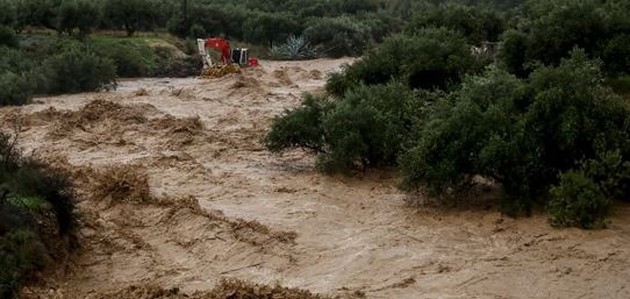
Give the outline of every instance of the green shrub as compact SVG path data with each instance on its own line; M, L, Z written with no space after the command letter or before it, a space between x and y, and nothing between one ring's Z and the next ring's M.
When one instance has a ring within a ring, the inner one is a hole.
M110 59L115 63L117 75L121 77L128 78L147 76L150 67L153 62L152 60L153 54L151 49L147 46L139 45L127 40L116 41L112 42L95 42L95 50L99 55Z
M347 91L351 89L360 84L360 83L351 78L347 75L350 64L345 64L341 67L343 72L337 73L333 73L328 77L325 88L328 93L332 95L341 96Z
M415 144L402 160L406 186L413 188L424 185L436 195L442 195L469 185L475 176L485 177L501 184L503 191L502 203L508 212L515 213L523 211L528 212L537 199L547 200L550 187L558 182L558 173L580 168L586 158L585 172L605 196L628 197L627 160L630 142L630 111L624 101L602 84L602 76L597 62L589 61L583 51L574 51L569 59L565 60L557 67L540 67L534 71L528 80L521 80L498 69L491 69L482 76L467 79L462 86L440 105L435 105ZM600 152L608 153L601 157Z
M500 44L498 56L500 62L509 72L520 77L526 77L529 73L531 65L526 64L528 59L526 52L527 43L528 43L526 34L522 32L514 30L507 30L502 36L502 43Z
M47 59L42 63L46 71L51 93L72 93L86 91L93 91L114 82L116 77L116 68L114 62L107 58L102 57L89 48L84 46L72 47L62 52Z
M0 69L6 72L7 71L12 72L16 74L24 73L35 68L38 64L37 57L31 57L27 52L22 50L18 48L13 48L2 46L0 46Z
M328 56L333 57L354 56L358 56L362 54L372 42L372 38L370 35L370 28L355 19L348 17L340 17L336 18L327 18L317 19L311 22L304 32L304 35L309 42L322 48L324 53Z
M303 148L316 153L322 153L326 151L324 137L323 116L332 109L334 104L325 96L315 96L311 94L306 94L302 103L299 107L292 110L287 110L280 116L275 118L269 132L266 136L264 142L267 148L272 152L279 153L286 149L297 148Z
M536 62L541 62L547 65L558 65L562 58L566 57L573 47L583 48L588 55L602 59L604 71L610 75L628 74L629 66L627 41L630 34L630 6L628 1L609 0L605 1L593 0L559 0L555 1L539 0L529 0L521 12L511 33L504 36L500 56L512 72L525 78L532 70L531 65Z
M630 160L622 155L620 150L616 150L606 152L597 156L596 158L586 161L581 165L580 170L587 176L599 185L602 191L608 198L619 199L629 199L630 193Z
M534 142L542 147L542 158L545 164L557 169L566 170L573 168L582 159L595 158L598 152L620 149L625 157L630 149L628 107L621 98L613 93L611 89L604 85L600 62L589 60L582 50L574 50L571 54L571 58L562 61L559 67L541 67L532 74L529 80L534 96L523 118L523 124Z
M34 89L28 79L23 75L16 74L10 71L6 71L0 74L0 106L15 105L24 105L31 99Z
M363 25L367 27L371 36L372 40L376 43L381 43L387 37L395 33L400 33L404 25L404 21L391 15L385 11L379 11L377 12L370 12L357 15L354 19L355 19Z
M418 183L425 186L432 195L446 194L451 190L457 190L470 185L474 175L480 174L499 179L502 171L516 165L507 165L514 149L510 142L503 139L508 136L514 136L517 132L516 123L519 111L516 103L520 103L525 95L525 84L514 77L496 68L491 68L481 76L470 77L465 80L460 89L449 96L441 99L431 107L430 115L419 131L416 143L401 161L405 175L404 185L408 188L416 188Z
M398 156L406 142L413 122L413 110L420 106L413 92L400 83L393 83L384 86L380 85L368 87L360 87L347 93L331 112L325 116L323 124L326 129L326 141L330 150L327 157L321 165L330 170L342 170L351 168L353 163L359 163L364 167L374 167L396 164Z
M429 27L443 27L460 32L467 39L469 43L479 45L485 41L496 42L503 31L505 26L505 21L502 15L495 11L479 6L468 6L451 3L446 5L422 11L416 15L407 27L407 31L414 32Z
M547 208L550 214L550 220L553 225L558 226L576 226L581 228L588 229L603 227L605 218L607 215L611 205L611 201L606 196L599 186L583 173L573 171L569 171L561 175L559 185L552 187L550 191L550 199Z
M420 110L421 103L410 89L399 83L392 83L387 85L363 86L347 93L343 99L333 102L324 97L306 96L302 106L290 111L275 119L270 132L266 136L266 147L275 153L291 148L301 148L311 150L318 154L318 166L320 170L331 172L352 170L355 166L372 167L395 165L410 133L414 122L412 110Z
M436 89L443 89L452 84L458 83L465 74L474 70L475 62L468 45L461 35L453 31L442 28L421 29L416 35L398 35L387 39L380 45L371 50L360 60L345 69L343 73L344 78L337 76L331 78L331 84L335 87L328 87L328 91L340 96L351 86L363 84L369 85L384 84L394 79L406 82L410 88Z

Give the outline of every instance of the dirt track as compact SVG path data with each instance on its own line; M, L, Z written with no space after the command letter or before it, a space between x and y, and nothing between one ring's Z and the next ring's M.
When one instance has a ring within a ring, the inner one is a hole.
M4 130L19 127L20 145L29 153L40 156L74 172L83 201L78 205L82 215L80 237L85 246L77 257L44 288L27 291L58 298L94 298L132 286L157 285L189 292L209 290L223 277L233 277L253 282L305 289L322 294L374 298L630 298L630 207L623 207L612 219L612 228L604 231L554 230L547 225L544 216L513 220L483 206L458 211L427 207L415 209L406 205L394 173L371 172L361 177L328 177L313 170L313 157L298 150L279 157L267 153L259 143L273 116L299 103L301 92L321 90L327 74L349 60L319 60L306 62L262 62L264 68L220 79L154 79L123 81L116 92L42 98L27 107L0 109Z

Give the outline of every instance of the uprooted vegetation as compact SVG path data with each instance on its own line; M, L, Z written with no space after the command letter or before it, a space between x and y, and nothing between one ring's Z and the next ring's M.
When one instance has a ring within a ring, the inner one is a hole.
M520 79L495 65L479 68L489 62L470 55L461 37L444 29L424 29L419 34L390 39L357 63L330 78L327 87L329 94L320 96L307 95L300 106L276 118L265 140L268 149L277 153L292 148L308 149L318 154L317 165L324 171L348 171L357 168L399 166L404 174L403 187L408 190L424 190L430 195L440 198L454 197L474 185L479 177L500 187L503 193L498 199L503 210L510 215L529 214L535 204L546 205L552 225L592 228L604 226L606 216L614 200L630 197L630 122L628 105L605 84L601 62L589 59L582 50L576 49L557 66L539 66L525 79ZM408 61L406 53L419 51L421 55ZM422 64L424 55L431 62ZM445 59L430 59L435 54Z
M0 298L13 298L19 291L21 286L26 283L36 283L38 274L53 266L55 261L64 259L74 245L73 236L75 227L74 204L74 194L68 175L31 159L23 158L21 153L16 149L14 139L3 133L0 137L0 248Z

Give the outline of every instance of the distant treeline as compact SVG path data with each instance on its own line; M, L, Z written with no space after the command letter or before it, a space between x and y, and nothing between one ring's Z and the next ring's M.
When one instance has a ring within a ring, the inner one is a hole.
M95 29L108 30L125 30L130 36L139 31L167 30L180 37L222 36L231 39L269 47L286 41L288 37L304 35L307 41L322 48L322 52L329 56L359 55L372 44L380 42L387 36L403 29L416 17L424 18L431 14L435 15L446 6L455 3L480 6L485 11L510 9L519 5L522 0L452 1L426 0L391 0L247 0L243 1L229 0L222 1L210 0L0 0L0 26L6 27L0 35L7 35L7 27L20 34L27 27L48 28L67 35L86 36ZM462 16L450 16L463 19L453 21L464 22L470 11L461 11ZM476 24L461 24L467 26Z

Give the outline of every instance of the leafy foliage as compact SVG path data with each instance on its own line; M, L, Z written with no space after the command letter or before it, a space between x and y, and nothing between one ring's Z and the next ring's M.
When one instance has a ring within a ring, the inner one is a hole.
M0 74L0 106L15 105L21 105L27 103L30 99L32 95L33 89L30 84L29 80L23 75L19 75L14 73L10 71L6 71Z
M399 83L392 83L388 85L379 85L367 87L361 87L347 93L341 101L337 102L334 109L324 116L322 124L325 129L325 137L327 152L319 157L318 166L325 171L345 171L353 168L356 163L364 168L391 165L395 165L412 125L411 112L415 107L416 103L415 98L411 90Z
M146 76L149 71L149 67L153 60L152 58L153 54L150 48L146 46L137 44L130 41L124 40L113 42L101 42L97 40L93 41L95 51L102 57L110 58L116 66L117 75L123 77L135 77Z
M444 6L425 10L417 15L410 23L407 28L408 31L413 32L429 27L445 27L459 32L466 37L469 43L478 45L486 41L494 42L498 41L500 34L504 31L505 23L503 16L496 11L489 9L476 6L467 6L451 3Z
M352 65L345 68L343 75L332 76L326 89L336 95L341 95L353 86L363 84L370 85L387 83L393 79L405 82L412 88L435 89L446 89L449 85L458 83L465 74L475 70L476 64L465 39L459 33L443 28L426 28L413 35L397 35L387 39L381 44L370 51L360 60Z
M312 43L321 46L325 53L331 57L354 56L362 54L367 47L371 43L370 28L367 26L349 17L340 17L336 18L324 18L313 20L304 32L304 36Z
M316 153L321 153L325 152L324 139L323 116L329 112L334 107L327 97L317 97L311 94L306 94L301 106L292 110L287 110L283 115L276 118L273 123L271 130L266 136L264 141L267 147L270 151L278 153L290 148L304 148L312 151Z
M318 154L318 167L325 171L351 171L355 166L370 167L396 164L396 160L405 143L413 122L410 111L418 107L413 92L400 83L392 83L387 85L364 86L347 93L344 98L334 102L325 97L306 96L302 106L286 112L283 116L276 118L272 127L265 140L267 148L274 152L279 152L293 148L302 148L310 150Z
M54 93L69 93L96 90L115 81L116 75L116 69L112 61L106 58L103 58L87 47L82 46L71 46L61 53L47 59L42 63L47 73L49 88L49 92Z
M499 155L504 151L509 153L510 148L505 148L509 144L502 144L501 136L509 136L515 133L513 126L518 110L515 104L521 101L525 93L525 85L517 79L495 68L491 68L481 76L469 77L458 91L437 101L430 112L431 116L419 131L417 143L401 160L405 174L405 186L414 188L416 183L423 183L433 195L446 194L451 188L456 190L469 185L474 175L480 173L492 177L497 176L484 168L500 168L504 165L495 165L490 154Z
M580 172L573 171L569 171L561 175L559 185L550 189L550 200L547 206L550 214L550 220L553 225L560 226L576 226L587 229L603 226L605 218L610 208L611 202L602 191L599 185Z
M497 69L492 69L482 76L469 79L454 95L453 104L443 104L444 112L436 107L435 116L423 129L418 143L406 156L403 162L407 186L424 185L436 194L442 194L468 184L474 176L478 175L489 178L501 183L505 194L504 205L510 212L528 211L536 198L546 198L549 188L559 180L557 173L579 168L583 159L597 159L601 151L618 151L619 155L588 163L592 181L603 186L612 185L599 190L617 190L608 193L627 196L626 179L603 171L609 167L618 171L624 167L629 147L630 137L628 109L622 100L602 85L602 77L597 63L588 60L582 51L574 51L570 59L563 61L559 67L538 67L527 81L520 80Z
M554 1L530 0L526 5L513 32L504 36L504 46L501 50L502 59L510 71L521 76L525 76L531 71L533 66L532 62L538 61L543 63L556 65L576 46L585 50L587 54L601 58L604 63L604 70L611 75L626 73L630 66L626 57L629 50L623 44L628 41L628 34L630 34L630 6L627 1L609 0L604 1L596 0L558 0Z

